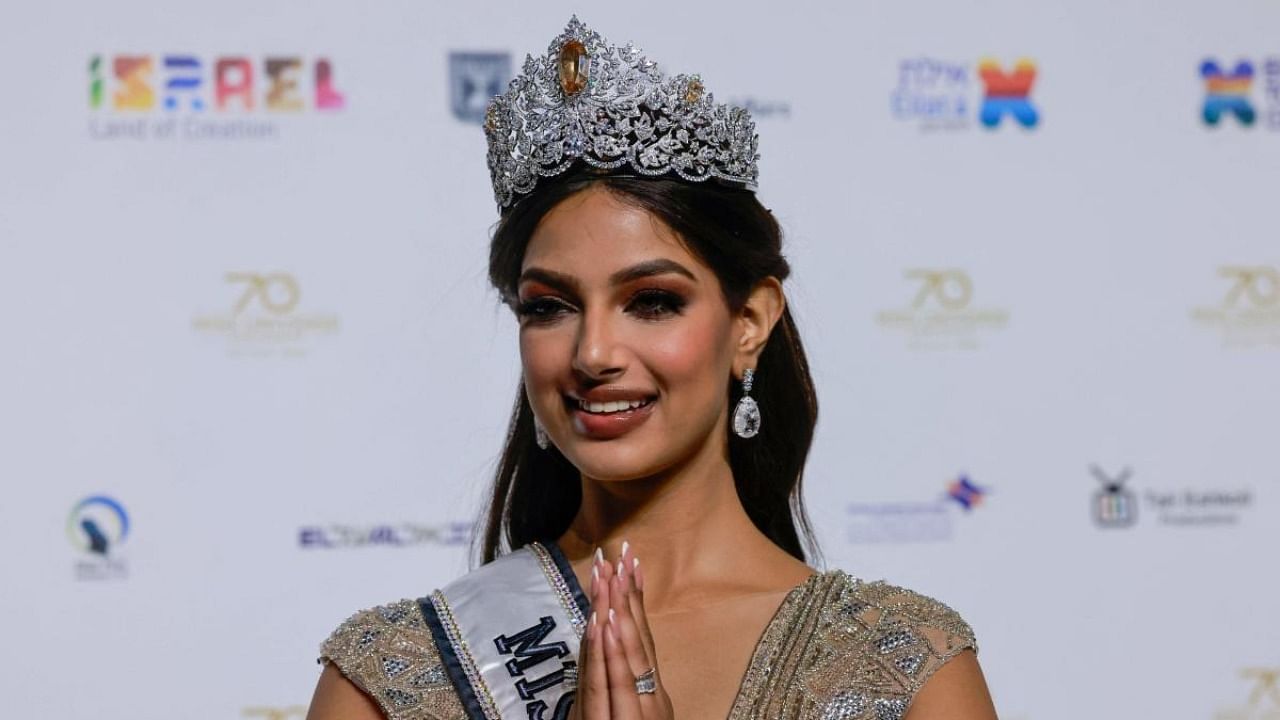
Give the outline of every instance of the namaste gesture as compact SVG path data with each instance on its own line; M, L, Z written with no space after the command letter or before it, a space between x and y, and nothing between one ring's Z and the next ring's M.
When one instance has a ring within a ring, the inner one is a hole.
M628 543L623 542L620 560L612 567L598 548L592 566L590 598L593 609L581 647L578 696L571 716L577 720L671 720L674 716L670 699L663 686L657 666L655 647L645 614L643 570Z

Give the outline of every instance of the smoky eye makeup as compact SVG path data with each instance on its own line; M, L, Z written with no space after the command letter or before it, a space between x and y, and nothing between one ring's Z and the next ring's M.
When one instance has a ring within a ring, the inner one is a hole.
M661 319L671 316L681 314L689 301L682 295L669 290L657 288L644 288L634 293L627 304L627 311L646 319Z
M538 295L525 300L519 300L515 306L515 313L520 320L544 321L558 317L561 313L571 309L570 305L562 299L547 295Z
M629 299L626 304L625 311L644 319L659 319L682 314L689 301L679 294L668 290L650 288L637 291ZM518 302L515 307L516 314L521 320L544 321L556 318L573 309L568 303L553 296L537 296Z
M660 278L650 277L630 281L618 289L614 302L618 303L617 308L634 317L645 320L661 320L683 314L690 301L689 293L680 289L681 281L665 282ZM523 300L518 297L513 306L516 315L521 322L550 323L569 313L577 311L581 305L574 296L565 297L565 291L557 287L547 287L540 280L529 283Z

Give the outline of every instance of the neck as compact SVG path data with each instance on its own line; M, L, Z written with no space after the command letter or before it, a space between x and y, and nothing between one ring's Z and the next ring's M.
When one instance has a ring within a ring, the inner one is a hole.
M726 588L750 586L742 580L758 575L762 566L780 561L779 555L791 558L755 527L739 499L727 458L721 453L713 457L695 459L688 464L652 477L627 481L604 482L582 477L582 506L560 544L570 559L587 562L598 546L611 562L617 562L623 541L627 541L643 567L646 604L652 612L672 611L687 604L698 604L711 595L723 594Z

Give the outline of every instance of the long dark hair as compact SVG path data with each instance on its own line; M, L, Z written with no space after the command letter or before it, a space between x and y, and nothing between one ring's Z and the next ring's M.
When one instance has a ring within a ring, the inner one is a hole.
M742 308L755 284L770 275L783 281L791 270L781 251L782 230L752 192L707 182L695 184L677 180L603 174L586 166L540 182L538 188L506 211L495 228L491 244L489 270L490 280L508 306L516 306L518 279L528 241L543 216L564 199L597 183L618 198L663 220L717 277L732 312ZM801 481L817 418L817 398L797 328L788 306L771 332L757 364L758 382L752 390L764 417L759 435L745 440L729 432L729 461L739 498L752 522L779 547L800 560L806 559L805 545L816 553L817 545L802 502ZM482 562L493 561L505 548L518 548L532 541L559 538L569 527L581 504L580 472L552 445L546 451L536 447L532 408L520 382L500 464L496 474L482 537ZM741 395L739 383L729 378L729 408L733 408Z

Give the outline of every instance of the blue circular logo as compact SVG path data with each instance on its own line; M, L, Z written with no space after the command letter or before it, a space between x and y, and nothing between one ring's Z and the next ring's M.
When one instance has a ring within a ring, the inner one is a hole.
M67 534L72 544L81 551L97 555L106 556L110 550L123 542L127 537L129 530L129 521L127 513L121 504L113 498L99 495L88 497L82 500L72 509L67 522Z

